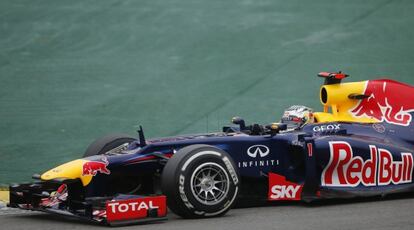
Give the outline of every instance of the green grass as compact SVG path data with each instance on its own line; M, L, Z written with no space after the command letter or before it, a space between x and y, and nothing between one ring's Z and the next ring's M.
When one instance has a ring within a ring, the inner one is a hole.
M321 81L315 77L317 72L342 70L352 75L350 80L372 79L384 76L414 84L412 69L414 57L414 1L365 0L328 1L234 0L186 0L57 1L50 0L30 1L2 0L0 7L0 183L30 180L31 175L80 156L89 143L98 137L110 132L122 132L134 134L138 124L143 125L147 135L151 137L217 130L235 115L243 116L249 122L269 123L278 120L284 108L294 104L304 104L320 110L318 92Z

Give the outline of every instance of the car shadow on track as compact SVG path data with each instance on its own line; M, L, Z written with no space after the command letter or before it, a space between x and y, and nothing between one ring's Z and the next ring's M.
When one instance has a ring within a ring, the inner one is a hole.
M309 202L287 201L280 201L274 202L276 201L248 202L241 202L237 205L236 205L235 209L260 207L285 206L310 207L318 207L340 205L350 205L358 203L380 202L387 201L406 199L414 199L414 193L400 193L396 194L392 194L384 196L355 197L349 198L339 198L325 199L317 200Z
M13 218L17 221L22 220L27 220L35 222L41 222L46 223L46 222L50 223L52 222L64 224L80 224L90 226L99 226L101 225L95 223L80 219L77 219L73 217L71 217L56 215L46 213L32 212L30 213L24 213L17 215L10 215L9 218Z
M16 215L9 215L8 218L12 218L16 220L17 221L21 220L30 221L36 224L35 222L39 223L56 224L72 225L74 224L79 225L90 226L87 228L95 226L98 227L110 226L108 225L94 222L83 219L81 219L74 217L59 215L55 215L47 213L37 212L30 212L28 213L23 213ZM148 225L165 222L166 221L159 221L157 222L153 221L155 222L140 223L136 223L132 225ZM170 214L169 215L169 219L175 219L180 218L172 214L172 218ZM131 226L127 224L122 226Z
M318 200L308 203L307 203L303 206L310 207L317 207L339 205L350 205L358 203L380 202L396 200L409 199L414 199L414 193L396 193L398 194L393 194L382 196L363 197L351 198L337 199L339 198L332 199Z

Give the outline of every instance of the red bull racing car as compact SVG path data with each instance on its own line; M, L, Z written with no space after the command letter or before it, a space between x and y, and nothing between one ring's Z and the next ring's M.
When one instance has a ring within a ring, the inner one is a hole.
M233 118L233 125L226 127L220 132L145 140L142 128L138 131L139 137L135 138L124 135L110 135L99 139L90 145L82 158L63 164L40 175L34 175L35 182L28 184L15 184L10 186L10 207L40 211L75 217L111 225L125 224L166 219L167 208L185 218L217 217L223 215L234 206L248 202L311 201L321 199L373 196L414 191L413 175L414 125L412 120L414 109L414 87L391 80L372 80L359 82L341 83L346 74L322 72L318 75L326 80L320 90L320 99L323 106L323 112L315 112L304 106L294 106L286 111L280 123L265 125L253 124L247 126L242 118Z

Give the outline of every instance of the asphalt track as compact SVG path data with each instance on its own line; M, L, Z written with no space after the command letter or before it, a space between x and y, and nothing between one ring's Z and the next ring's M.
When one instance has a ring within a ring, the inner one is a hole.
M273 229L277 230L324 229L334 230L338 229L353 229L376 230L403 229L412 230L414 225L413 211L414 201L414 195L402 195L389 198L372 198L368 199L332 201L308 205L291 203L279 204L274 206L270 206L255 208L233 209L228 214L223 217L210 219L203 219L189 220L180 218L173 214L169 214L167 221L159 223L121 227L120 229L173 230L192 229L201 230L220 229L233 230ZM78 229L105 229L105 227L71 219L67 219L47 214L31 212L25 213L17 212L13 210L0 212L0 222L2 226L7 226L6 230L29 229L58 229L62 230L67 229L73 230Z

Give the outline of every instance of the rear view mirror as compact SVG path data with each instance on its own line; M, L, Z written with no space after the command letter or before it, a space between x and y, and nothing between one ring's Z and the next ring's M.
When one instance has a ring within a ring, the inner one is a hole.
M239 125L240 129L241 130L245 130L245 128L246 128L244 119L243 119L240 117L233 117L232 119L232 123L236 125Z
M273 136L274 136L280 132L281 131L287 130L287 125L285 124L277 123L273 123L270 125L266 127L270 130L270 135Z

